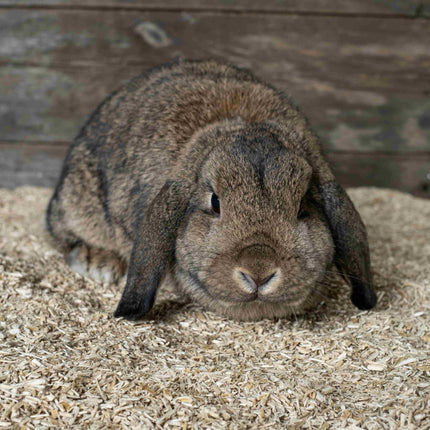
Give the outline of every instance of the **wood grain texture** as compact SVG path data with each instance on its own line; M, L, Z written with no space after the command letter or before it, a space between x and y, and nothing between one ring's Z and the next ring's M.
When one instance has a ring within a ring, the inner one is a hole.
M187 58L217 58L251 68L260 77L291 94L308 116L320 136L340 182L346 186L372 185L397 188L429 197L430 143L430 27L428 19L410 19L405 16L430 16L430 2L384 0L359 2L354 0L267 0L186 1L48 0L0 0L0 140L0 186L12 187L27 184L52 186L56 180L66 148L88 114L113 90L130 78L149 68L179 56Z
M62 164L68 145L61 144L57 145L41 144L10 144L0 143L0 187L9 188L13 188L26 185L53 187L57 182L60 172Z
M327 149L355 151L430 151L430 52L427 42L430 38L430 27L427 20L364 18L270 16L266 15L230 15L210 13L195 13L184 18L184 14L163 12L145 13L133 11L78 11L60 10L38 11L7 10L0 13L0 61L3 65L0 70L0 124L4 140L19 141L25 140L70 141L83 119L107 95L121 83L148 68L178 56L190 58L214 57L251 68L258 75L292 95L307 114L322 138Z
M346 187L371 186L390 188L396 188L423 197L430 198L430 153L418 154L397 154L367 153L359 154L347 152L330 152L326 155L340 184ZM28 143L18 144L0 143L0 187L12 188L25 185L44 186L53 187L56 183L68 145L57 142L56 144L36 143L26 144Z
M89 8L107 9L105 8L144 10L206 10L250 12L257 11L293 13L328 14L372 14L391 15L424 16L429 13L429 0L364 0L360 1L354 0L226 0L129 0L6 0L0 0L0 7L27 7L78 8L82 9Z
M373 186L387 188L393 188L408 192L424 198L430 198L430 152L419 154L406 154L394 153L390 154L378 153L335 153L328 153L327 157L331 164L336 177L344 187Z
M77 64L81 66L128 64L133 65L157 64L176 55L194 57L223 56L249 65L261 63L260 69L269 70L277 65L273 72L290 74L302 69L308 77L318 73L340 83L358 86L392 88L400 85L409 90L419 90L416 86L417 71L425 70L430 57L427 42L430 38L430 26L427 20L340 17L320 16L247 15L243 14L235 15L199 12L188 14L165 12L152 12L103 10L99 11L49 10L2 10L0 14L1 62L29 65ZM159 41L166 36L170 43L160 46Z

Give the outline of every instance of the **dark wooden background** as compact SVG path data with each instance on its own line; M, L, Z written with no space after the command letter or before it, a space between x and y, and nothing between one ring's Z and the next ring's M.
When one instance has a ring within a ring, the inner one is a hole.
M430 0L175 0L0 0L0 186L11 187L27 184L52 186L55 182L66 148L86 116L113 90L126 80L155 65L179 56L190 58L220 58L253 69L257 75L290 93L307 114L323 141L325 150L341 183L346 186L371 185L396 188L430 198Z

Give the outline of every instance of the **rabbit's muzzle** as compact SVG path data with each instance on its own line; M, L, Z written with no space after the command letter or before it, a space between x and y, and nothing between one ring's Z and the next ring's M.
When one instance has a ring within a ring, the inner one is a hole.
M270 300L270 297L277 296L278 290L281 286L282 274L281 269L278 264L276 254L273 248L267 245L254 245L243 248L239 254L238 264L233 271L233 279L235 284L242 294L244 294L249 301L259 299L263 301Z

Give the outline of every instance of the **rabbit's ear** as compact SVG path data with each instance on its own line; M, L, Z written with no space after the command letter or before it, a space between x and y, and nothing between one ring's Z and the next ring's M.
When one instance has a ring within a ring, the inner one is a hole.
M345 280L352 286L352 292L351 299L354 305L360 309L364 310L373 308L376 304L377 298L372 285L372 277L371 273L369 249L366 230L361 218L350 199L342 187L333 180L327 183L319 186L320 197L323 210L329 225L335 246L336 264Z
M190 197L190 188L175 181L169 181L162 188L136 225L135 236L128 271L126 285L118 306L114 314L115 317L123 317L130 320L136 320L142 317L152 308L158 288L164 276L166 269L173 260L177 231L183 221Z

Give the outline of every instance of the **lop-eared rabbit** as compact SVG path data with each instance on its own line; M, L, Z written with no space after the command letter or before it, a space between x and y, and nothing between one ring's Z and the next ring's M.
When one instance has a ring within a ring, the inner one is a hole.
M47 210L47 229L66 251L69 264L77 272L103 282L117 282L126 274L125 288L114 316L133 320L141 318L152 308L159 286L167 277L183 293L211 310L238 319L254 319L299 313L320 302L328 274L335 265L352 287L351 301L360 309L370 309L377 303L372 284L367 234L361 219L348 196L337 182L321 153L319 141L304 116L285 94L262 82L247 70L213 61L177 61L136 77L102 103L85 124L68 151L60 178Z

